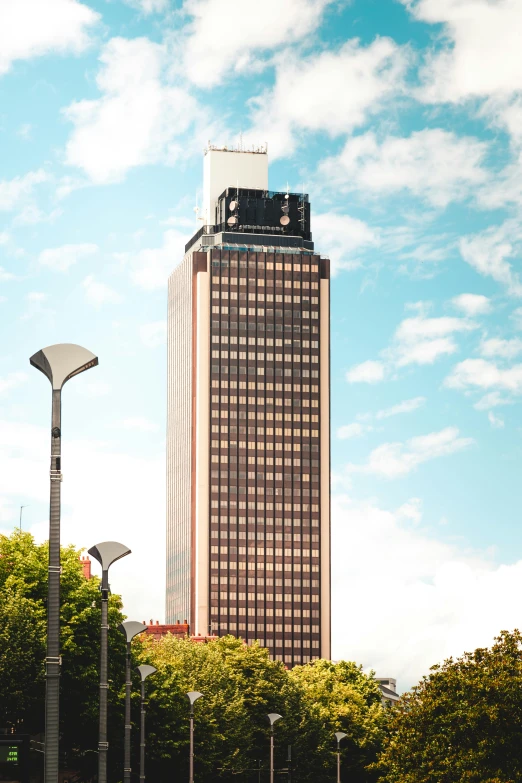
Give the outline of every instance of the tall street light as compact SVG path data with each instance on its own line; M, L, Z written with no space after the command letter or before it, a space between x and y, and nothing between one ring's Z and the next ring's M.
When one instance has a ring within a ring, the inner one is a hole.
M130 783L131 779L131 689L132 685L131 678L131 643L133 638L146 630L146 626L142 623L134 621L127 621L119 625L118 629L123 633L126 639L126 680L125 703L125 721L124 744L124 773L123 777L124 783Z
M109 589L108 572L111 565L132 551L122 544L115 542L103 542L89 549L88 553L100 563L102 567L101 596L101 641L100 664L99 707L98 777L98 783L107 783L107 756L108 752L107 729L108 683L108 610Z
M50 470L50 505L48 583L46 673L44 783L58 783L59 765L59 700L61 661L59 640L60 624L60 528L61 500L61 394L63 385L72 377L98 364L98 358L92 353L80 346L71 344L58 344L42 349L30 357L30 363L47 377L52 386L51 447Z
M270 783L274 783L274 723L283 717L278 714L274 713L270 713L268 717L270 724Z
M156 668L150 665L141 665L136 668L140 672L141 682L141 710L140 733L140 783L145 783L145 749L146 745L145 722L145 680L149 675L154 674L157 670Z
M203 696L203 694L199 692L188 692L187 695L190 705L190 744L189 767L189 783L193 783L194 779L194 704L196 700Z
M341 783L340 771L341 769L340 746L341 740L345 738L348 734L341 732L336 732L335 735L337 742L337 783Z

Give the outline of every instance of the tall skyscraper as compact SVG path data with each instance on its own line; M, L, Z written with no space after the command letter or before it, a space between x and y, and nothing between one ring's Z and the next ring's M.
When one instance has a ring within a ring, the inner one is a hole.
M306 194L268 191L268 152L218 149L209 145L204 158L204 223L185 247L185 256L169 278L168 305L167 566L166 623L189 619L192 633L232 634L250 641L257 639L277 658L291 666L319 657L330 658L330 481L329 260L315 253L310 231L310 205Z

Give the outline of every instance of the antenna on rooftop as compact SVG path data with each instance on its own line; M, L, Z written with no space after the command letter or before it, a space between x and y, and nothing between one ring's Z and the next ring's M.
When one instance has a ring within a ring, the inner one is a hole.
M289 225L290 221L289 212L289 185L287 181L285 198L281 207L282 213L283 213L280 219L280 223L283 228Z
M195 216L196 214L196 221L204 221L206 217L200 217L199 214L200 209L198 205L198 193L196 190L196 204L194 208Z
M305 218L306 211L305 200L304 183L302 183L300 196L298 204L298 210L299 216L298 220L301 228L302 234L304 236L306 219Z

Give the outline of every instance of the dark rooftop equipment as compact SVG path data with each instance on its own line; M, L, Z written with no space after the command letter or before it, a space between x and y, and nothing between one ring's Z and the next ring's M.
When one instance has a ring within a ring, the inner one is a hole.
M220 196L216 205L215 224L215 231L230 230L246 233L265 233L268 228L275 229L279 232L294 236L299 236L306 240L311 240L310 225L310 205L307 194L303 194L256 190L241 188L227 188Z
M273 245L305 248L313 251L312 235L310 229L310 205L307 194L281 192L231 187L226 189L219 198L216 205L214 224L202 226L185 246L185 253L204 235L223 234L223 242L239 244ZM247 243L247 237L240 235L250 235Z

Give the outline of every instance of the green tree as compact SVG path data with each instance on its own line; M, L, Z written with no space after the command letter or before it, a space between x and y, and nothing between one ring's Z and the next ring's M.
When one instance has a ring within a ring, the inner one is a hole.
M44 731L46 612L48 543L36 544L32 536L25 532L16 531L10 536L0 536L0 727L14 726L19 730L34 735ZM62 546L61 611L61 642L62 666L60 709L61 729L61 752L63 761L79 769L91 767L96 760L94 753L85 753L97 749L99 660L100 648L100 595L98 578L85 579L80 562L80 549ZM110 762L114 781L119 779L123 714L122 707L122 689L124 678L124 641L117 627L122 620L120 596L111 595L109 605L109 704Z
M294 783L327 783L335 773L335 730L343 730L348 736L343 748L343 766L352 783L371 783L377 774L367 769L380 749L386 713L381 709L379 687L353 663L319 661L287 671L281 662L271 661L266 650L228 636L207 644L169 636L159 641L139 636L133 643L136 662L152 663L159 671L147 681L148 701L147 734L147 775L157 783L166 783L187 777L189 736L187 690L198 690L205 694L195 707L196 766L199 783L221 780L253 783L259 779L256 770L261 759L263 783L268 780L269 735L268 712L279 712L284 718L276 724L276 769L286 767L287 745L292 745ZM0 536L0 726L11 726L34 735L44 730L44 677L48 544L36 544L29 534L17 531L10 536ZM95 772L97 743L100 622L99 579L84 579L77 549L71 546L62 548L61 633L62 668L61 691L61 750L70 766L83 772L87 780ZM109 707L109 778L114 783L122 780L123 752L124 640L117 628L122 619L120 597L112 595L109 607ZM133 691L134 752L133 770L138 769L139 683L136 672Z
M316 752L310 753L307 763L310 780L320 779L321 775L328 781L336 764L332 752L337 748L334 736L337 730L347 734L341 745L343 770L347 780L356 783L377 779L376 773L368 771L368 766L374 761L382 747L385 732L386 714L382 707L380 687L373 678L364 674L361 667L351 662L342 661L335 663L325 660L319 660L313 664L294 668L290 673L290 679L296 682L303 694L302 705L302 730L304 740L301 752L306 755L307 748L314 747ZM315 735L313 739L306 736L307 725L303 722L313 723Z
M522 756L520 752L522 741L522 635L517 629L511 633L503 630L490 649L478 649L456 660L450 659L432 668L430 674L400 700L399 706L392 711L390 734L378 765L385 783L517 783L522 780Z
M198 781L258 781L258 774L252 771L262 762L262 780L267 781L269 745L268 712L278 712L284 717L275 727L277 768L286 767L287 746L292 745L293 781L312 782L330 781L335 773L335 730L344 730L350 737L350 746L344 750L346 767L355 783L374 780L377 775L364 769L374 760L381 746L384 716L378 685L354 664L318 661L288 672L281 662L271 661L266 650L255 644L247 646L243 641L229 636L207 644L194 643L169 636L159 641L145 639L138 643L143 661L153 664L159 671L147 680L147 762L148 774L158 783L168 782L176 772L183 779L187 775L189 730L187 690L199 690L205 695L195 706L196 765Z

